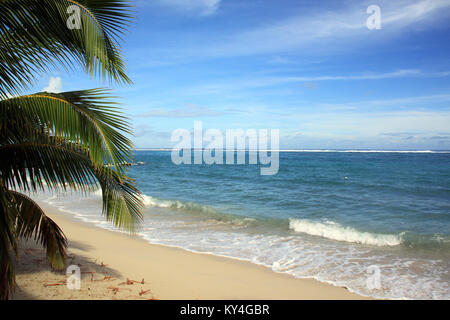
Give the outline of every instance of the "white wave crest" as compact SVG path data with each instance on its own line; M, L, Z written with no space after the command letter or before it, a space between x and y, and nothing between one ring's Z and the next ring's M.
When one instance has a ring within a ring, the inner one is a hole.
M169 208L173 206L174 204L174 202L173 201L163 200L157 199L153 197L145 195L143 195L143 202L145 207L152 207Z
M146 195L143 195L143 202L145 207L171 208L174 209L185 209L190 210L207 213L217 213L213 208L199 204L191 202L184 202L177 200L165 200Z
M334 240L371 245L382 246L393 246L401 244L402 241L400 236L398 235L379 234L359 231L350 227L346 227L334 222L329 221L321 222L316 222L305 219L290 219L289 228L295 231L322 237Z

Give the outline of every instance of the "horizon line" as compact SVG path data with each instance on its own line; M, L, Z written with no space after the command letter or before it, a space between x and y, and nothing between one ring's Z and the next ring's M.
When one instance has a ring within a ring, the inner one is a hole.
M345 152L352 153L350 152L358 153L356 152L375 153L450 153L450 150L443 150L421 149L403 149L405 150L397 149L279 149L273 150L269 149L259 150L237 149L229 150L229 151L240 152L304 152ZM172 148L133 148L137 151L164 151L183 150L183 148ZM205 148L189 148L189 150L194 151L216 150L220 150L224 152L228 151L227 149Z

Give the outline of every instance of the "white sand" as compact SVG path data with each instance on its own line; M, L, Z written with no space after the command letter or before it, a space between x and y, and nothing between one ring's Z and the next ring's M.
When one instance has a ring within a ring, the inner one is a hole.
M268 268L247 262L205 254L192 253L181 249L151 244L140 238L121 233L101 229L85 223L72 221L53 209L46 207L45 211L62 229L69 239L69 254L68 264L79 264L82 273L81 290L70 290L64 285L66 278L65 272L54 272L50 270L43 250L33 243L23 243L21 250L21 261L17 269L17 282L19 287L15 293L14 299L193 299L366 299L343 288L330 285L311 279L298 279L288 275L274 272ZM127 279L140 281L144 278L144 283L126 283ZM64 284L51 286L44 285L62 283Z

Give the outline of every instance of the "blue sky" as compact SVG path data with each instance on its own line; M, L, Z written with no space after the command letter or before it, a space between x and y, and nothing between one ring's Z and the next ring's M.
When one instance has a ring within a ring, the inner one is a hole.
M129 72L134 84L115 88L135 130L134 142L137 148L174 146L170 139L171 132L178 128L192 129L195 120L202 120L204 128L231 129L267 128L280 129L280 148L288 149L450 149L450 0L343 1L255 0L135 0L137 19L126 38L123 49ZM106 84L90 79L80 71L69 75L58 71L44 77L34 90L72 90L99 87ZM368 5L379 5L381 12L381 29L369 30L366 25Z

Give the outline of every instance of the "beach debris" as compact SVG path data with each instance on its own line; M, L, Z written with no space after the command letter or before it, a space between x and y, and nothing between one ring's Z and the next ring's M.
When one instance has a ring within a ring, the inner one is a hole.
M124 285L122 284L130 285L134 284L133 280L131 280L127 278L128 279L124 282L118 284L120 285Z
M127 277L126 281L119 284L120 285L126 284L127 285L133 285L134 283L145 284L144 278L140 281L132 280L128 278Z
M93 274L96 272L94 271L82 271L81 274Z
M131 282L130 281L128 278L126 282L122 282L118 284L120 285L127 284L127 285L134 284Z
M101 267L105 267L109 265L103 263L103 260L100 265Z
M116 293L119 292L119 289L118 287L110 286L108 287L107 288L107 289L111 289L114 294L118 294ZM128 288L120 288L121 290L125 290L130 291L132 290Z
M115 296L119 290L119 288L118 287L114 287L110 286L111 287L107 287L107 289L111 289L113 292Z
M139 291L139 296L141 296L151 291L152 290L145 290L141 289L140 293Z
M44 284L44 287L56 286L61 285L66 285L66 282L59 282L61 283L56 283Z
M95 279L91 281L104 281L115 280L115 278L111 276L104 276L104 278L102 279Z

